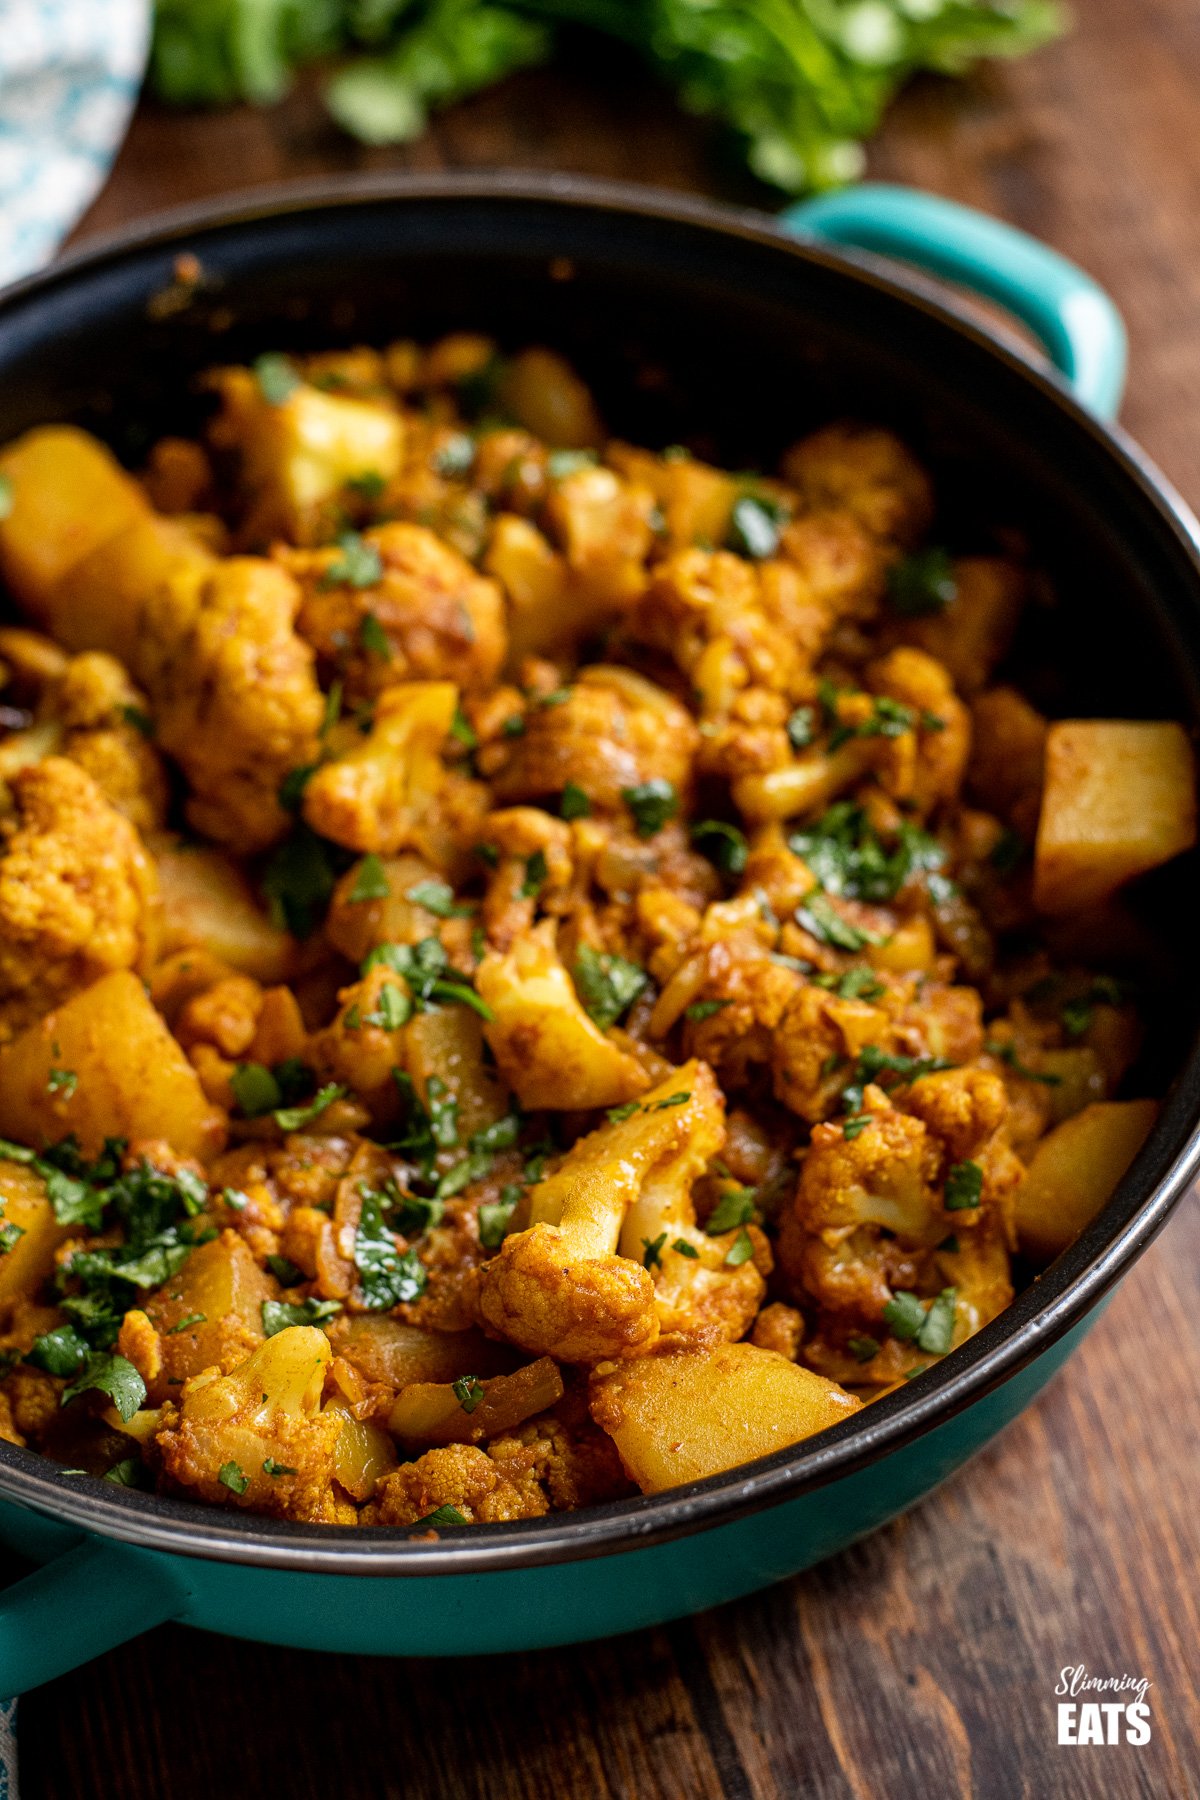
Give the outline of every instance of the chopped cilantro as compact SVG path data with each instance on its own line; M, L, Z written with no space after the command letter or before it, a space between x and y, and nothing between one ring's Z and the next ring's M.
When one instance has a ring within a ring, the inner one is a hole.
M207 1315L202 1312L196 1312L187 1315L166 1331L163 1335L176 1335L188 1330L197 1325L207 1322Z
M120 708L121 718L146 739L151 740L155 737L155 727L153 719L149 714L135 704L125 703Z
M272 854L263 876L262 885L275 921L299 937L308 937L326 911L336 884L338 869L342 866L340 852L301 821Z
M266 353L258 357L253 365L253 371L260 395L270 406L279 406L285 403L301 384L301 378L290 358L280 353Z
M611 1123L619 1123L630 1117L639 1111L639 1101L632 1100L609 1108L606 1112L606 1118Z
M877 1355L880 1348L879 1342L873 1337L866 1335L852 1335L847 1340L847 1348L857 1362L864 1363L871 1360Z
M732 512L729 539L731 547L743 555L759 560L773 556L779 547L779 525L787 519L786 510L768 494L742 494L735 503Z
M727 999L713 999L693 1002L684 1009L684 1016L687 1021L694 1023L701 1022L721 1011L732 1002Z
M406 891L405 898L412 903L422 907L436 916L445 919L469 916L473 907L456 903L453 890L446 882L435 879L429 879L418 883Z
M397 1249L393 1235L384 1223L378 1197L369 1191L363 1197L354 1246L354 1261L360 1275L363 1305L371 1311L389 1311L396 1306L417 1299L426 1285L426 1270L414 1251L401 1252Z
M679 1091L647 1105L645 1110L649 1112L655 1112L688 1103L692 1096L690 1091Z
M377 470L367 470L347 478L345 484L346 488L368 503L376 501L382 497L386 487L385 477Z
M589 797L579 785L569 780L564 786L561 794L559 808L560 816L568 821L589 817L591 808Z
M918 1347L933 1355L944 1355L951 1346L955 1321L956 1288L945 1288L926 1310L919 1298L911 1292L901 1290L883 1307L883 1316L894 1337L905 1342L915 1342Z
M846 1119L843 1126L843 1135L846 1141L853 1141L863 1132L872 1121L872 1115L865 1113L858 1113Z
M87 1390L98 1390L112 1400L123 1422L128 1422L146 1399L146 1388L141 1376L132 1363L119 1354L101 1351L90 1354L82 1369L62 1394L60 1403L64 1405Z
M484 1247L493 1249L499 1247L505 1237L511 1218L524 1190L519 1184L509 1184L502 1189L499 1199L494 1202L484 1202L479 1206L477 1216L480 1242Z
M545 852L539 849L532 853L525 861L525 875L520 891L520 898L535 898L548 878L548 867Z
M342 584L362 589L376 585L382 579L383 569L378 549L364 540L357 532L349 531L340 535L337 541L340 557L329 564L322 578L322 585L326 587ZM365 648L374 649L374 645L367 642L365 629L367 619L374 619L374 614L367 613L359 630ZM378 620L374 620L376 630L382 631ZM390 659L390 644L386 653Z
M795 910L796 921L820 942L852 953L879 941L878 936L854 925L839 914L826 893L815 891Z
M262 1463L262 1469L270 1478L280 1478L298 1473L296 1468L286 1465L269 1455Z
M354 882L348 896L349 903L367 902L389 897L391 892L389 878L380 857L374 853L367 853L362 859Z
M310 1124L335 1101L345 1096L348 1090L345 1086L335 1083L329 1083L322 1086L310 1100L299 1106L274 1109L274 1120L284 1132L298 1132Z
M661 1267L661 1250L667 1239L667 1233L664 1229L655 1239L643 1238L643 1265L648 1269L655 1267Z
M505 720L501 727L501 734L506 737L518 737L524 734L526 730L526 722L524 716L520 714L514 714Z
M910 555L894 566L889 575L889 598L892 609L898 616L911 618L936 615L945 611L957 598L958 586L952 559L944 548L930 547Z
M72 1375L89 1356L90 1345L69 1322L36 1337L24 1360L52 1375L62 1377Z
M474 854L488 867L494 869L498 867L499 861L499 850L495 845L484 843L476 843L473 848Z
M263 1064L251 1062L237 1065L229 1079L230 1088L240 1112L246 1117L258 1117L279 1108L283 1096L275 1076Z
M618 1020L647 985L648 977L639 966L615 954L597 951L590 945L580 944L572 972L575 986L585 1010L601 1030L606 1030Z
M455 478L467 475L470 471L475 459L476 450L474 440L466 432L454 432L436 449L431 458L431 464L435 472L447 478Z
M457 1097L439 1076L431 1075L426 1082L426 1105L433 1141L439 1149L456 1148L459 1142Z
M266 1266L284 1288L295 1286L304 1279L304 1274L300 1267L282 1254L272 1253L266 1257Z
M0 1220L0 1254L6 1254L10 1252L25 1234L25 1229L14 1222L6 1220Z
M322 1300L312 1296L301 1302L293 1303L266 1299L261 1304L261 1314L264 1333L268 1338L287 1328L298 1326L311 1326L342 1311L342 1302L335 1300Z
M923 1076L953 1067L952 1063L944 1059L929 1057L923 1058L885 1052L878 1045L868 1044L863 1047L855 1062L851 1082L843 1089L842 1100L845 1111L852 1114L861 1112L865 1085L873 1083L883 1086L891 1085L883 1077L894 1077L899 1084L914 1081Z
M464 1375L452 1382L452 1389L463 1411L470 1415L486 1397L486 1391L482 1382L475 1375Z
M1027 847L1023 839L1013 830L1006 828L1001 833L989 854L988 860L992 867L1002 876L1010 874L1021 864L1027 853Z
M677 1253L688 1259L694 1260L699 1258L699 1250L685 1238L678 1238L673 1241L671 1248Z
M902 1341L911 1341L915 1339L925 1320L925 1310L917 1296L912 1292L901 1290L882 1308L882 1315L893 1336Z
M101 1478L105 1481L118 1485L136 1489L149 1487L151 1483L147 1472L139 1457L129 1457L119 1461L111 1466Z
M812 825L790 835L789 848L805 862L826 893L876 902L888 902L916 876L941 869L947 854L935 838L905 821L898 830L894 847L889 851L871 825L863 809L850 802L838 802Z
M748 844L744 833L736 826L725 821L711 819L697 822L691 829L691 842L721 873L733 877L742 874L746 867L748 858Z
M477 734L467 718L460 708L456 708L450 729L452 736L469 751L476 749L479 741Z
M302 804L304 792L318 765L314 763L292 769L282 778L277 791L277 798L282 809L296 815Z
M839 974L816 974L811 977L814 984L830 990L842 998L859 999L869 1002L881 997L886 991L884 984L880 982L874 970L868 967L856 967Z
M248 1203L248 1196L242 1192L231 1187L227 1187L222 1190L221 1198L224 1205L235 1211L242 1211Z
M460 1510L449 1504L443 1504L435 1508L432 1512L413 1522L409 1529L413 1531L429 1528L435 1529L453 1526L465 1526L468 1521Z
M622 796L633 815L638 837L647 839L657 834L669 820L677 815L680 806L674 785L662 778L653 778L647 782L622 790Z
M11 479L7 474L0 474L0 520L7 519L11 514L14 503L14 491Z
M786 728L789 741L794 751L799 752L809 747L815 740L817 733L817 722L816 711L812 705L803 705L795 709L787 720Z
M747 1223L755 1216L755 1190L742 1187L731 1187L723 1192L705 1223L705 1229L708 1235L715 1236Z
M359 637L362 648L369 654L387 662L392 661L393 655L391 642L376 613L368 609L360 620Z
M75 1071L58 1068L51 1068L46 1085L48 1093L52 1095L62 1095L68 1100L72 1098L78 1086L78 1076Z
M943 1205L948 1211L975 1209L980 1205L983 1186L983 1170L979 1163L968 1160L954 1164L948 1172L943 1195Z
M222 1465L217 1476L218 1481L236 1496L244 1495L250 1484L250 1479L242 1470L236 1461L231 1460Z
M559 481L596 465L597 458L593 451L584 449L558 449L550 452L547 458L546 467L549 478L554 481Z
M739 1267L754 1255L753 1241L744 1225L724 1256L724 1264L730 1267Z
M444 1212L444 1201L438 1196L417 1196L396 1189L393 1194L392 1221L395 1228L409 1238L423 1235L440 1222Z

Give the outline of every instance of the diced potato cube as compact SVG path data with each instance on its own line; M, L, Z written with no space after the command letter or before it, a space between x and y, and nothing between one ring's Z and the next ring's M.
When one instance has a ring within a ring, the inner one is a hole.
M205 1157L219 1145L223 1119L205 1098L199 1079L133 973L118 970L74 996L0 1050L0 1136L39 1146L75 1133L85 1154L96 1155L106 1136L164 1140L183 1155ZM73 1080L50 1081L54 1070Z
M58 1224L41 1178L26 1165L3 1159L0 1163L0 1224L17 1228L22 1234L9 1250L0 1255L0 1305L6 1305L19 1295L32 1293L52 1268L54 1252L72 1228Z
M1194 844L1196 833L1195 775L1191 748L1183 729L1176 723L1093 720L1071 720L1052 724L1047 737L1045 787L1035 853L1034 900L1040 912L1064 914L1101 902L1130 879L1171 859Z
M6 582L23 605L42 618L48 594L71 567L125 528L147 515L150 509L141 490L97 440L72 426L51 426L34 429L6 447L0 457L0 469L12 485L13 502L9 515L0 525L0 561Z
M145 1302L145 1311L160 1336L162 1350L161 1390L153 1398L169 1399L179 1382L212 1366L228 1371L243 1361L263 1339L262 1301L277 1297L278 1290L272 1277L262 1270L242 1239L230 1229L194 1249L178 1272Z
M604 434L589 389L559 353L533 345L514 356L502 374L498 397L502 406L520 424L551 446L569 448L598 447Z
M1025 1254L1038 1261L1048 1261L1065 1249L1103 1207L1143 1144L1157 1117L1157 1103L1147 1100L1092 1104L1059 1125L1039 1142L1016 1198L1016 1220L1020 1247Z
M593 1417L613 1437L625 1468L645 1493L652 1493L701 1479L767 1455L825 1429L859 1410L862 1403L834 1383L772 1352L742 1341L722 1345L708 1354L693 1352L631 1359L598 1384L592 1403Z
M291 967L295 949L293 937L273 924L256 900L247 880L233 861L217 849L169 842L154 847L163 909L162 955L183 947L199 946L234 969L267 984L284 980Z

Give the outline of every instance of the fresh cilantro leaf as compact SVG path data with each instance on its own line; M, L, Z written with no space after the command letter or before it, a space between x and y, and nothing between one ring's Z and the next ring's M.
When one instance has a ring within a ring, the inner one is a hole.
M445 919L469 916L473 907L456 903L453 890L446 882L435 879L429 879L418 883L406 891L405 898L412 903L421 906L436 916Z
M738 1267L754 1256L754 1244L747 1230L743 1227L726 1253L723 1263L730 1267Z
M435 1144L439 1149L457 1148L459 1142L457 1097L438 1076L431 1075L426 1082L426 1103L432 1137Z
M690 1091L679 1091L647 1105L645 1110L655 1112L688 1103L692 1097Z
M956 1288L950 1287L943 1290L932 1303L925 1315L924 1321L916 1335L916 1342L921 1349L932 1355L944 1355L950 1350L953 1338L956 1315Z
M334 890L341 861L336 849L301 821L272 854L263 876L262 887L269 902L274 920L300 938L309 936L326 911Z
M925 1320L925 1310L917 1296L910 1291L900 1290L882 1308L882 1315L893 1336L902 1341L914 1341Z
M270 406L279 406L285 403L301 384L301 378L290 358L280 353L266 353L258 357L253 364L253 372L261 396Z
M367 853L361 860L356 877L348 896L349 903L369 902L389 897L391 892L388 875L380 857L374 853Z
M348 1091L344 1085L331 1082L321 1087L311 1100L302 1105L289 1108L275 1108L273 1117L281 1130L291 1133L301 1131L318 1117L335 1101L345 1096Z
M430 1513L415 1521L408 1529L414 1531L429 1528L434 1529L455 1526L465 1526L468 1521L459 1509L449 1504L441 1504Z
M881 1345L875 1338L865 1335L852 1335L847 1340L847 1348L858 1363L864 1363L871 1360L877 1355Z
M207 1315L202 1312L196 1312L187 1315L168 1329L164 1335L173 1335L180 1334L199 1324L207 1322Z
M667 1233L664 1229L655 1239L643 1238L643 1266L648 1269L661 1266L661 1250L667 1239Z
M892 567L888 583L891 608L898 616L911 618L936 615L945 611L957 598L958 586L952 561L945 548L931 547L912 554Z
M753 1189L734 1187L724 1190L705 1223L705 1230L709 1236L719 1235L738 1226L743 1226L753 1219L755 1211L755 1193Z
M473 438L465 432L454 432L435 450L430 460L435 472L449 479L461 477L469 473L475 460L476 448Z
M146 1397L145 1385L135 1366L120 1354L98 1352L90 1355L82 1369L60 1397L63 1405L88 1390L99 1390L112 1400L123 1422L128 1422L142 1405Z
M730 531L730 543L733 550L758 561L774 555L779 546L780 524L787 518L786 510L766 494L744 494L735 502L732 512Z
M695 1260L699 1258L699 1251L694 1245L684 1238L678 1238L673 1241L671 1248L678 1254L690 1260Z
M363 1303L369 1311L385 1311L418 1298L427 1283L426 1270L414 1250L400 1253L390 1230L384 1225L378 1197L369 1192L363 1196L354 1246L354 1262L359 1272Z
M843 1126L843 1136L846 1141L852 1141L860 1135L872 1121L872 1115L865 1113L859 1113L846 1119Z
M837 912L828 896L821 892L814 892L795 910L796 921L820 942L852 953L880 940L876 935L852 924Z
M694 1023L701 1022L721 1011L732 1003L727 999L713 999L693 1002L684 1009L684 1016L687 1021Z
M120 708L120 713L123 720L148 740L153 740L155 733L155 725L152 717L141 708L131 703L125 703Z
M266 1266L283 1287L293 1287L304 1279L303 1271L293 1262L282 1254L274 1253L266 1257Z
M609 1108L606 1112L606 1117L609 1123L618 1123L630 1117L641 1109L637 1100L632 1100Z
M648 977L639 966L613 953L601 952L586 944L580 944L572 972L575 986L585 1010L601 1030L606 1030L622 1016L647 985Z
M268 1338L289 1327L314 1325L342 1311L342 1302L334 1300L322 1300L311 1296L298 1304L267 1299L261 1303L261 1314L264 1333Z
M511 1218L524 1190L518 1183L504 1186L497 1201L480 1203L477 1214L480 1243L486 1248L494 1249L499 1247L505 1237Z
M733 877L739 876L746 868L748 857L748 844L744 833L736 826L725 821L711 819L697 822L691 829L691 842L721 873Z
M239 1110L246 1117L259 1117L278 1108L282 1099L279 1085L271 1071L262 1064L251 1062L237 1065L229 1079L230 1087Z
M297 1474L298 1470L279 1461L272 1456L268 1456L262 1463L262 1470L270 1477L276 1479Z
M90 1354L90 1346L71 1323L55 1327L35 1338L25 1358L27 1362L51 1375L62 1377L73 1375Z
M673 784L661 778L654 778L646 782L622 790L622 796L633 815L637 834L641 839L647 839L657 834L669 820L677 815L679 808L678 796Z
M486 1391L482 1382L474 1375L465 1375L452 1382L452 1389L463 1411L470 1415L486 1396Z
M451 734L468 752L478 748L479 739L477 734L460 707L456 709L451 725Z
M327 567L322 578L321 586L347 585L360 589L377 585L383 577L383 567L378 549L354 531L342 533L337 540L340 556ZM360 636L366 648L374 650L375 646L366 641L366 620L373 620L377 631L383 632L373 613L366 613L360 628ZM390 660L390 644L386 653Z
M221 1466L217 1478L219 1482L235 1495L240 1496L244 1494L250 1485L249 1477L244 1473L236 1461L230 1460Z
M569 780L564 786L560 798L559 812L562 819L570 821L590 816L591 804L588 795L579 785Z
M983 1187L983 1170L979 1163L970 1160L957 1163L950 1168L946 1180L943 1197L944 1208L949 1211L974 1209L980 1205Z
M545 852L539 849L532 853L525 861L525 875L520 891L520 898L535 898L548 878L548 867Z
M128 1457L112 1465L104 1474L102 1478L106 1482L135 1489L148 1489L152 1484L148 1473L139 1457Z
M794 751L799 752L809 747L815 740L818 728L816 710L812 705L802 705L794 710L787 721L786 729L789 741Z
M75 1071L58 1068L52 1068L47 1079L46 1090L50 1095L61 1095L68 1100L74 1096L78 1086L78 1076Z

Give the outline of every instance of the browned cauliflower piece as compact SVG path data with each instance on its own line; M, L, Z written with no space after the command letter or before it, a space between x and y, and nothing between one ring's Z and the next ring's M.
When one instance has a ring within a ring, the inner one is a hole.
M426 849L429 819L446 778L440 752L455 715L458 691L452 682L402 682L380 695L370 733L344 755L318 768L306 785L303 803L304 818L316 831L349 849L391 855L403 848Z
M0 823L0 1029L6 1039L74 992L110 971L131 968L146 974L154 953L156 884L153 865L131 823L107 800L91 776L65 757L53 757L17 772L10 784L14 813Z
M845 422L829 425L794 444L782 460L782 474L811 508L842 507L851 512L874 537L908 546L915 542L927 528L933 516L933 491L928 477L904 444L887 430Z
M568 1423L562 1418L548 1414L520 1426L515 1432L492 1439L487 1452L500 1470L523 1482L528 1470L546 1494L554 1510L573 1510L625 1497L636 1489L625 1473L612 1440L586 1417Z
M535 703L525 715L523 731L489 747L489 759L480 764L499 802L507 804L557 797L569 782L583 791L593 811L621 811L627 793L653 781L668 783L678 797L686 794L698 739L695 724L686 710L656 685L627 669L597 664L588 666L567 691Z
M689 1008L697 1009L690 1019L685 1011L684 1042L689 1053L711 1063L726 1089L744 1089L774 1057L777 1034L804 981L796 971L778 962L755 940L741 934L717 940L691 957L681 972ZM656 1012L654 1026L663 1021Z
M760 1348L771 1350L793 1361L797 1360L804 1335L804 1318L797 1309L782 1302L773 1302L759 1311L751 1335L751 1342Z
M547 919L517 939L508 952L488 951L476 972L476 989L492 1015L485 1025L485 1035L504 1079L527 1111L540 1108L582 1110L625 1104L643 1092L650 1083L639 1062L610 1035L600 1030L584 1009L556 949L554 920Z
M530 928L539 909L556 915L566 911L574 869L571 826L536 807L516 807L489 813L481 828L481 842L494 851L497 861L489 880L481 915L488 942L502 951L511 947L515 939ZM532 884L529 872L532 866L540 872L539 857L545 869L544 879Z
M362 543L378 559L379 577L360 586L339 576L348 555L343 548L279 552L282 561L299 580L304 596L296 628L315 650L322 666L343 679L350 698L373 697L399 681L452 680L465 691L482 690L495 680L507 650L503 599L497 582L479 574L464 557L422 525L394 521L364 533Z
M495 1460L474 1445L456 1444L430 1450L413 1462L403 1464L383 1480L374 1499L362 1512L362 1523L401 1527L422 1524L441 1507L452 1507L465 1523L494 1523L541 1516L549 1510L549 1502L535 1475L536 1458Z
M478 1311L485 1328L525 1349L568 1362L594 1362L647 1347L659 1334L655 1285L644 1263L646 1246L678 1220L678 1237L691 1227L690 1186L723 1142L723 1105L710 1069L690 1062L647 1093L641 1103L578 1141L552 1173L529 1193L527 1212L529 1228L507 1236L499 1254L479 1270Z
M892 795L925 815L938 803L956 799L963 781L971 740L971 714L955 694L953 682L945 666L921 650L902 645L868 667L867 684L875 692L908 707L914 716L913 739L915 751L911 767L889 781L886 771L880 780Z
M187 814L196 829L242 854L263 849L285 834L290 819L277 800L280 781L292 770L315 763L324 702L315 678L312 652L293 630L300 592L285 571L270 562L241 556L217 564L199 580L187 573L162 584L144 604L136 670L151 694L159 743L180 765L192 791Z
M606 614L632 605L646 586L646 560L654 543L653 525L654 499L650 489L624 481L613 469L597 466L578 468L557 479L552 478L544 513L548 529L563 551L574 590L585 616L581 623L592 627Z
M325 1523L354 1522L354 1508L333 1493L334 1459L345 1415L319 1408L331 1350L325 1335L315 1327L293 1326L275 1333L227 1375L214 1369L192 1377L182 1390L178 1406L164 1409L164 1421L154 1438L165 1484L176 1492L191 1493L211 1504L240 1507L278 1517Z

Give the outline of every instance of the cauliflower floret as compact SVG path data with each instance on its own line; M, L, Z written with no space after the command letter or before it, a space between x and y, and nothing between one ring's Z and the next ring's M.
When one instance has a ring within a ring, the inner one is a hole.
M278 554L301 584L304 595L297 630L312 644L322 664L340 675L351 698L376 695L399 681L451 679L466 692L484 689L495 680L507 650L502 594L496 582L478 574L462 555L421 525L395 521L364 533L363 544L378 557L380 577L361 586L338 577L347 555L340 547Z
M577 1420L546 1415L520 1426L516 1432L493 1439L487 1452L501 1471L519 1470L523 1480L527 1468L547 1495L554 1510L574 1510L624 1497L635 1490L625 1474L613 1442L584 1415Z
M344 490L358 478L389 480L400 468L405 440L405 422L392 404L331 395L301 381L283 357L270 369L231 368L218 372L213 382L223 401L222 411L210 429L214 448L240 454L242 479L252 498L242 531L245 542L257 545L280 533L298 544L319 541L337 522L337 504Z
M0 862L0 1031L6 1039L78 989L110 971L132 968L145 974L154 952L156 884L153 865L131 823L106 799L90 776L66 758L51 757L16 774L10 784L16 816L0 824L4 844Z
M883 786L924 815L940 802L955 799L961 787L971 744L971 716L955 693L953 683L945 667L923 651L901 646L869 666L865 677L871 690L910 708L916 719L914 764L907 779L889 783L886 771L880 776Z
M687 1218L691 1184L723 1140L722 1107L710 1070L694 1063L674 1072L624 1118L612 1120L576 1143L555 1171L532 1190L528 1200L529 1228L508 1236L497 1256L479 1269L477 1310L484 1327L526 1349L564 1361L592 1362L648 1347L659 1334L654 1282L643 1263L642 1223L652 1223L657 1236L661 1217ZM619 1241L628 1248L631 1239L637 1256L616 1254Z
M750 1341L759 1348L771 1350L793 1361L797 1360L804 1335L804 1318L797 1309L782 1302L773 1302L761 1310L756 1318Z
M581 608L581 627L593 627L605 613L628 607L639 597L646 585L645 563L653 544L654 496L648 488L626 482L609 467L582 467L552 482L544 511L547 527L562 549Z
M933 517L933 491L928 477L904 444L887 430L844 422L830 425L797 442L783 457L782 474L810 507L843 507L849 510L874 537L908 546L918 540Z
M481 767L502 804L557 797L569 783L582 790L594 812L621 811L626 793L653 781L668 783L677 797L686 794L698 735L689 713L660 688L625 668L590 664L567 691L535 703L525 715L523 732L492 745Z
M303 817L317 832L353 850L390 855L405 847L426 848L423 826L445 781L445 773L439 753L452 723L457 703L457 688L451 682L412 682L391 687L379 698L370 734L346 755L319 768L304 788Z
M71 659L49 701L64 730L60 753L82 766L116 807L143 833L162 827L168 800L166 777L161 758L146 733L153 730L145 698L133 684L120 661L102 652L87 652Z
M276 1333L227 1375L208 1370L185 1383L178 1408L164 1408L164 1423L154 1439L166 1484L217 1505L236 1505L273 1516L326 1523L354 1522L353 1508L333 1495L334 1459L345 1416L336 1410L319 1411L325 1373L332 1355L326 1335L314 1327L293 1326Z
M361 1514L363 1523L403 1527L421 1523L442 1507L453 1507L465 1523L492 1523L543 1516L550 1505L534 1474L535 1457L530 1456L526 1466L514 1466L513 1459L504 1459L516 1479L511 1478L504 1465L473 1445L456 1444L430 1450L413 1462L402 1465L382 1481L375 1498Z
M584 1009L555 946L555 922L549 918L519 938L508 952L488 951L476 972L476 989L493 1016L485 1024L485 1036L505 1080L527 1111L540 1108L582 1110L624 1104L644 1092L649 1080L637 1059L597 1027Z
M196 829L242 854L264 849L284 834L290 821L278 801L279 784L289 771L315 762L324 703L314 676L312 651L293 631L299 593L290 576L271 562L245 557L222 561L200 582L186 575L167 581L150 596L143 611L136 668L151 696L160 744L179 763L192 790L187 814Z
M796 971L774 960L763 947L745 934L719 938L692 955L680 971L680 995L674 996L664 988L662 1014L656 1008L652 1029L668 1024L676 999L686 998L684 1040L688 1053L711 1063L726 1089L745 1087L774 1055L776 1039L785 1015L804 983Z
M574 869L571 827L537 807L517 807L491 813L483 822L481 841L492 849L498 859L488 883L481 917L490 944L505 950L531 926L538 910L558 915L566 911ZM531 859L541 858L545 868L544 879L532 884L530 877Z
M864 1224L879 1226L910 1243L931 1244L948 1229L937 1203L936 1188L943 1161L942 1148L920 1120L894 1110L880 1089L869 1087L864 1104L870 1106L870 1122L850 1140L843 1124L819 1124L814 1127L811 1146L804 1160L796 1200L796 1211L812 1235L847 1233Z

